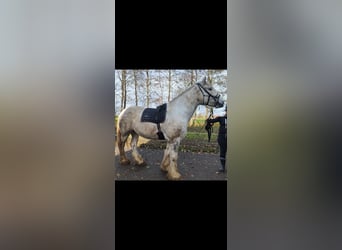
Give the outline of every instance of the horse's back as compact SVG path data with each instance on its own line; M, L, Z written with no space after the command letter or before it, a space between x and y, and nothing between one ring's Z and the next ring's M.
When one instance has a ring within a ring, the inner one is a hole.
M126 108L119 114L118 121L120 128L124 128L125 127L126 129L131 128L134 123L140 120L141 115L144 109L143 107L137 106L131 106Z

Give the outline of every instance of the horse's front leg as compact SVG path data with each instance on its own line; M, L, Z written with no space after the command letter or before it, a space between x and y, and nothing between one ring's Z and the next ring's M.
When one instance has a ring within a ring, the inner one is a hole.
M160 170L167 172L168 170L168 168L170 164L170 144L171 143L167 142L166 148L164 152L163 160L162 160L160 168L162 169Z
M178 156L178 151L180 143L180 138L176 138L178 139L174 139L172 142L171 141L169 146L170 158L170 163L168 169L168 173L167 175L168 179L173 180L179 180L181 177L180 172L179 174L177 166Z

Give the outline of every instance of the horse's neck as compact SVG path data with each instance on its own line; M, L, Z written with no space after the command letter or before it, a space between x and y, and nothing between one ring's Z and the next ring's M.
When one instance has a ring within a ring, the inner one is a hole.
M199 104L200 104L198 100L198 94L194 85L193 87L176 98L169 103L169 107L176 111L180 118L181 116L187 121L189 121L196 109Z

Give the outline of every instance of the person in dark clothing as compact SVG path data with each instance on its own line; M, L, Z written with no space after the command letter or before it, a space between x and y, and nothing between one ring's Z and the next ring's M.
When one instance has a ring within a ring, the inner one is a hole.
M219 122L220 124L218 136L218 138L217 140L220 147L220 160L221 164L218 170L218 174L220 172L225 172L226 168L225 169L226 163L227 143L227 106L225 109L225 113L223 116L219 116L215 118L211 119L207 119L207 122L211 124L214 123Z

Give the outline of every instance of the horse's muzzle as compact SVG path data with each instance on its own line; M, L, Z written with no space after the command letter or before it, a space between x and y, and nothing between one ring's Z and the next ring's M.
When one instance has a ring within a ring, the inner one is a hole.
M216 102L215 106L216 108L220 108L224 106L224 101L219 97L217 101Z
M224 106L224 103L219 103L219 102L216 104L216 108L220 108Z

